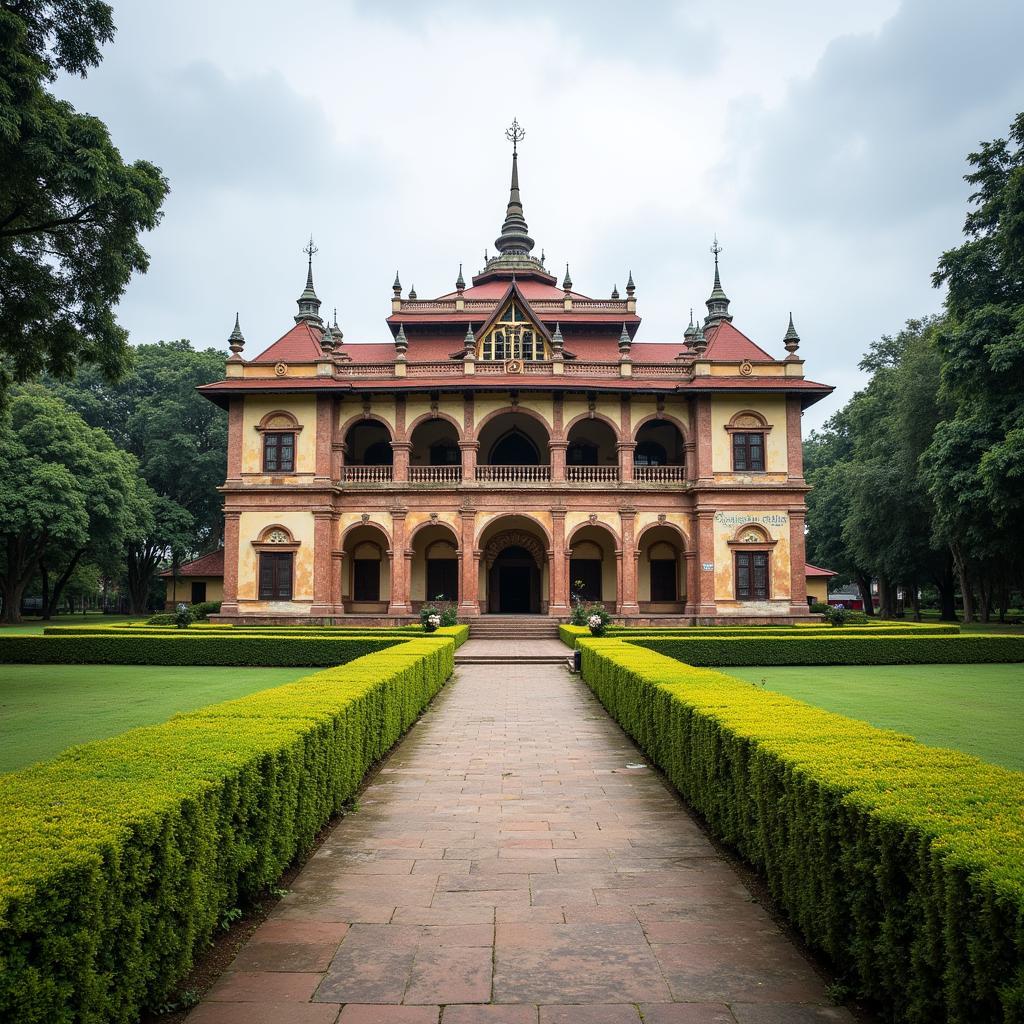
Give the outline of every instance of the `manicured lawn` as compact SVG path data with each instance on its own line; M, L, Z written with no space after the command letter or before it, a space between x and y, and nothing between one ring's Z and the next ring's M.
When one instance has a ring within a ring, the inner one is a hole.
M765 683L766 688L875 725L908 733L926 744L958 749L1011 769L1024 770L1024 664L991 664L987 665L928 665L728 668L723 671L756 684Z
M72 625L76 626L87 625L106 625L136 622L145 622L148 616L105 615L97 613L92 613L85 615L59 615L48 621L44 621L38 618L26 618L22 623L14 625L0 624L0 639L5 632L21 634L42 634L46 627L60 625Z
M0 665L0 772L7 772L53 756L69 746L114 735L131 728L162 722L174 714L280 685L316 671L308 668L262 668L93 665Z

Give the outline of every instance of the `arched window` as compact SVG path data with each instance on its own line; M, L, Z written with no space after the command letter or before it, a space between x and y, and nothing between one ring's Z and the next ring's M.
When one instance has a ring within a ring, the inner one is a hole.
M291 413L284 411L277 411L264 416L256 428L262 434L263 444L263 456L262 460L263 472L274 474L294 473L295 469L295 455L297 434L302 428Z
M753 411L744 411L734 416L726 428L731 435L732 467L734 472L763 472L766 468L766 436L771 428L761 414Z
M485 361L502 361L510 359L529 361L545 360L548 356L545 339L528 315L514 302L510 302L479 342L478 358Z

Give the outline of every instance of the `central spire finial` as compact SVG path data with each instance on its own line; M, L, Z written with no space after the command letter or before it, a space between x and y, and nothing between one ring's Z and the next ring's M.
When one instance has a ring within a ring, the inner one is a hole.
M518 142L525 138L525 130L519 125L518 120L514 118L512 125L507 129L505 133L508 140L513 142L513 154L517 156L517 146Z
M708 315L704 321L704 327L709 327L724 321L731 322L733 318L729 311L730 302L721 284L718 257L722 249L715 234L710 251L714 256L715 266L713 286L711 294L706 301Z
M294 318L297 323L305 321L323 327L323 322L319 315L320 301L315 292L312 274L312 256L318 252L311 235L308 245L301 250L308 255L307 276L305 288L297 301L300 312Z
M710 249L714 256L716 267L718 263L718 256L723 249L720 245L717 238L717 232L713 238L713 243Z

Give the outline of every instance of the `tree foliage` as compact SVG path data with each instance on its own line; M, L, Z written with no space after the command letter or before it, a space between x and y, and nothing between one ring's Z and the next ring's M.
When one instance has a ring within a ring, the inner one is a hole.
M4 0L0 5L0 398L11 379L24 381L44 370L62 378L84 363L96 364L111 381L124 370L128 349L126 333L112 312L134 272L145 272L149 259L138 239L141 232L155 228L169 185L158 168L144 160L125 163L100 119L77 112L46 89L60 71L82 75L100 62L100 47L114 37L111 7L97 0Z

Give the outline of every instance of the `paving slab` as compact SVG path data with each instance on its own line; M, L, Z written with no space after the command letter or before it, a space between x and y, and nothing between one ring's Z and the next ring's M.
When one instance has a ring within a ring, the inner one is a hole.
M520 653L555 650L556 641L507 642L481 639L464 646L508 656L502 665L465 665L394 752L359 799L360 810L337 823L283 898L190 1018L190 1024L257 1024L264 1019L301 1024L417 1024L440 1019L443 1024L617 1024L642 1020L653 1024L844 1024L854 1018L829 1004L821 977L748 892L742 880L578 678L561 666L517 662Z

